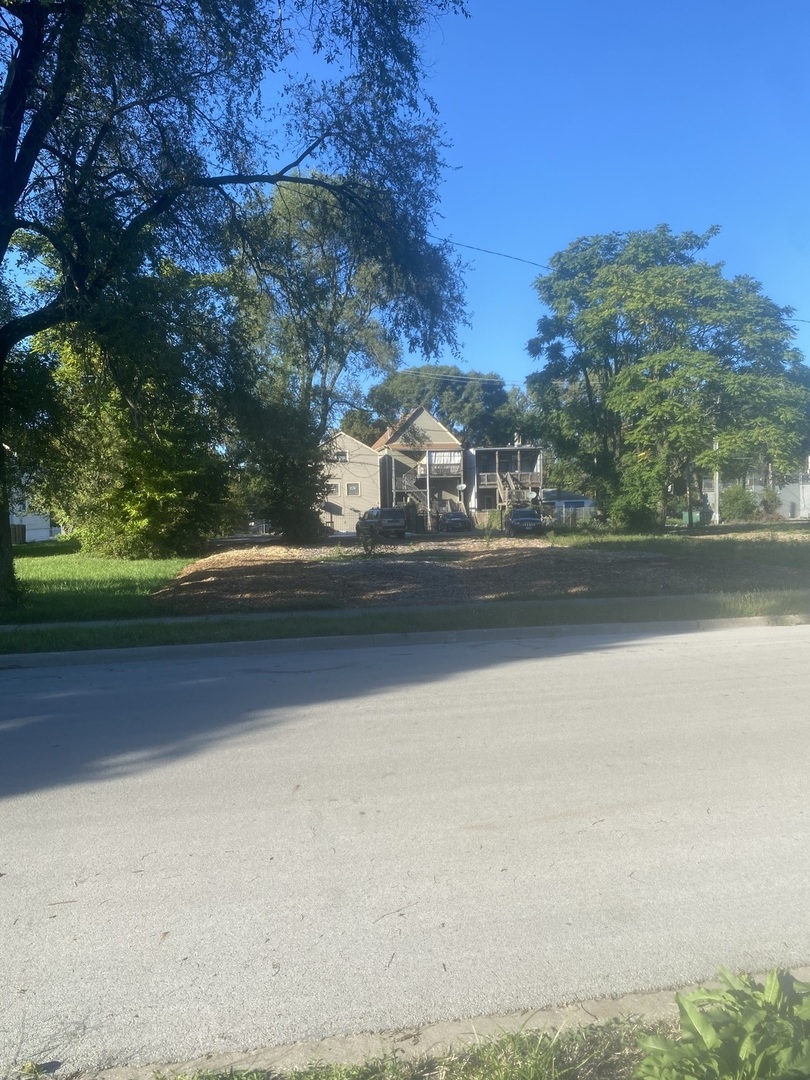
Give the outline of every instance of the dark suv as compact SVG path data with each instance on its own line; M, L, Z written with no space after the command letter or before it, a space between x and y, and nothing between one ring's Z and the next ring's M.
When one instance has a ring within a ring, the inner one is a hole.
M516 507L507 513L504 519L506 536L537 535L543 535L545 528L543 523L537 512L533 508Z
M369 536L404 538L406 533L406 518L405 509L401 507L394 507L390 508L373 508L363 513L356 525L356 533L358 537Z
M465 513L461 511L450 511L439 515L438 529L450 532L472 531L472 522L469 516Z

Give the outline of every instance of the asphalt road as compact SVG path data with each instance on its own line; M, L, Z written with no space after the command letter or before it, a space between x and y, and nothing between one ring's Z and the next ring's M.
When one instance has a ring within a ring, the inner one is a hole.
M168 1061L344 1032L375 1030L674 985L708 977L721 965L755 971L810 962L809 626L686 632L622 633L506 641L239 655L0 670L0 1076L24 1060L61 1063L61 1070Z

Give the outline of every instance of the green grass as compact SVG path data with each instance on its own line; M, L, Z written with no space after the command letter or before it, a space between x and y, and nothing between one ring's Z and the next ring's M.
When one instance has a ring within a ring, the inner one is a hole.
M159 560L120 560L84 555L75 541L46 541L14 547L15 570L23 591L23 603L15 610L0 614L0 623L27 623L141 617L150 613L149 595L172 579L191 560L179 558Z
M672 1025L644 1025L631 1018L576 1029L545 1032L522 1031L504 1034L496 1039L482 1039L472 1045L435 1057L410 1057L400 1053L357 1064L313 1064L285 1072L261 1070L242 1072L181 1074L185 1080L305 1080L631 1080L635 1068L644 1056L636 1044L640 1034L672 1034Z
M769 564L810 570L810 524L802 522L739 527L704 528L692 531L678 530L666 534L622 536L608 533L595 535L584 532L571 532L549 533L549 539L554 545L612 551L653 553L675 558L695 560L763 562Z
M15 549L17 573L26 593L22 606L0 618L0 653L37 652L336 636L522 628L601 623L700 620L747 616L767 616L777 621L791 618L810 619L810 589L742 591L733 587L735 564L758 562L810 570L810 529L806 525L768 526L744 530L710 530L654 536L618 536L577 533L554 535L554 544L616 551L661 553L673 559L710 560L726 569L716 577L718 592L703 595L522 599L413 609L369 609L362 613L340 610L292 611L246 617L223 616L174 622L150 621L155 612L148 598L188 563L183 559L127 561L85 556L72 541L54 541ZM414 544L413 557L458 557L427 538ZM329 558L366 558L356 548L337 546ZM96 626L93 620L136 620L132 625ZM37 624L66 622L89 623L85 626L41 626Z
M130 625L45 627L23 626L0 633L0 654L154 646L355 635L372 636L405 633L455 632L463 630L511 629L633 622L644 623L667 621L767 616L775 621L810 620L810 590L799 592L771 592L690 596L581 599L501 602L414 609L376 609L365 612L294 613L236 618L220 616L178 622L142 621Z

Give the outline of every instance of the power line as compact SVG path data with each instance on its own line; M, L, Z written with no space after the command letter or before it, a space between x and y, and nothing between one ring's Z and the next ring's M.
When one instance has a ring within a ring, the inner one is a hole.
M427 234L433 239L450 244L453 246L489 254L534 266L550 271L551 267L524 258L493 250L466 244L446 238L439 237L432 234Z
M444 374L440 372L426 372L419 368L402 368L395 372L395 377L403 375L412 375L418 378L427 378L448 381L491 383L498 385L503 385L504 381L501 377L495 376L491 377L481 376L454 375Z
M467 244L450 239L436 236L432 234L427 234L433 239L450 244L453 246L488 254L537 267L553 273L552 267L531 260L494 250ZM810 324L810 319L804 319L796 317L789 317L785 321Z

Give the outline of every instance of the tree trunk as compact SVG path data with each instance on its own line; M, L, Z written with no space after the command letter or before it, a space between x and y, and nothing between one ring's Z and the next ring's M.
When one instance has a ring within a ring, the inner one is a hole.
M657 515L659 527L663 529L666 528L668 517L668 493L665 488L658 500Z

